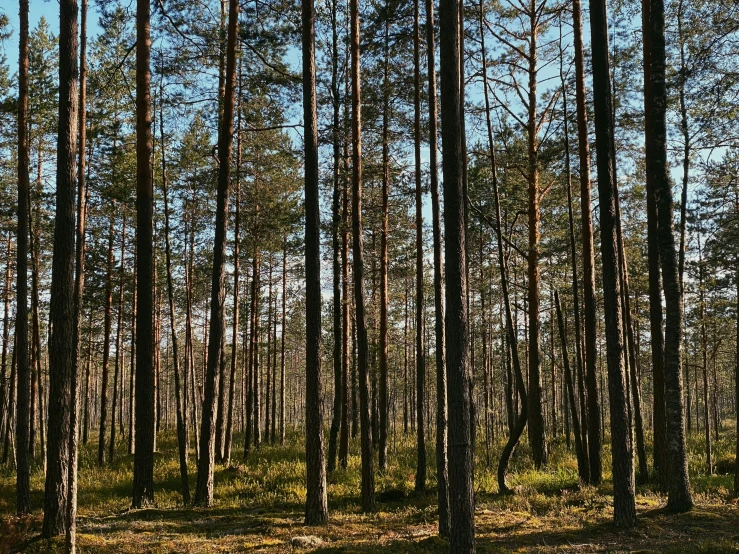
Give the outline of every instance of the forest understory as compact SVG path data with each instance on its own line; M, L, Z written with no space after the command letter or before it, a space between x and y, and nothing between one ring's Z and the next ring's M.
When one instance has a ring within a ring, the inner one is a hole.
M328 477L328 496L331 519L327 526L313 528L304 526L305 488L305 452L295 433L287 446L263 445L243 463L240 452L230 467L218 466L215 472L215 506L209 509L182 507L175 433L162 433L155 462L156 507L142 510L130 510L130 487L133 457L126 454L124 442L113 464L100 468L95 463L94 439L80 450L78 548L83 553L325 552L329 553L448 552L448 542L438 536L434 464L429 464L429 488L424 496L414 493L415 443L411 435L399 435L390 450L393 455L387 472L377 474L377 513L364 515L360 511L360 463L358 439L353 440L348 469L334 471ZM702 436L698 433L689 435L690 473L697 508L685 515L665 513L666 496L659 493L653 483L637 484L636 504L640 523L633 529L621 530L613 526L611 473L606 472L601 487L579 486L574 451L567 449L563 438L553 445L550 463L544 471L534 471L527 443L523 443L512 461L510 478L515 494L499 495L495 478L495 464L503 442L491 445L489 466L484 438L478 441L475 481L476 493L475 525L478 552L627 552L710 553L739 552L739 508L732 495L734 422L728 422L715 445L716 472L709 476L704 470ZM64 552L64 538L40 539L42 513L39 509L21 519L14 515L15 478L12 469L2 468L0 475L0 552ZM32 506L43 505L43 472L36 466L31 474ZM605 446L604 468L610 468L610 449ZM195 480L194 456L190 457L191 487Z

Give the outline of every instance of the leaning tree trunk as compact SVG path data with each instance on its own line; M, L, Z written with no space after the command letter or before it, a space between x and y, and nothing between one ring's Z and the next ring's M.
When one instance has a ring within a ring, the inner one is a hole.
M436 365L437 378L436 383L437 405L436 452L439 516L439 534L444 537L448 537L450 532L448 476L448 422L447 375L443 289L443 271L440 200L438 173L438 123L435 55L434 0L426 0L426 21L428 76L430 184L432 204L432 229L433 239Z
M469 363L469 335L467 301L466 258L466 241L463 148L464 139L462 97L460 83L462 71L460 60L460 0L440 0L440 58L442 145L444 185L446 308L446 344L448 377L447 390L449 406L449 488L451 529L450 534L450 552L474 553L475 549L474 528L473 448L471 410L471 373Z
M676 512L688 511L693 505L688 474L687 451L685 442L681 354L683 310L676 249L673 231L673 200L667 165L666 113L667 105L664 1L660 0L650 0L649 27L650 49L650 89L648 103L650 136L646 143L647 172L654 177L654 192L656 200L660 263L663 277L665 304L665 337L664 354L665 404L669 473L668 500L668 510Z
M521 367L518 351L517 337L512 316L507 273L503 249L500 201L498 186L496 157L492 125L490 114L490 105L487 72L487 55L485 47L483 28L484 12L481 8L480 13L481 42L483 86L484 92L487 135L492 176L493 194L495 204L497 255L505 315L506 336L514 370L517 391L521 404L521 410L515 419L515 424L511 426L509 438L501 454L497 470L497 477L500 493L510 492L505 479L509 462L527 424L528 408L528 401L525 386L525 380Z
M305 185L306 219L305 233L306 245L305 257L306 269L306 489L305 525L317 525L326 523L328 519L326 473L323 445L323 430L321 408L321 340L320 219L317 110L316 103L315 27L315 10L313 0L302 0L303 106L305 129Z
M234 96L236 85L236 57L239 5L237 0L229 0L228 36L225 96L219 138L219 165L213 267L211 286L211 297L210 338L207 355L207 366L200 438L200 457L198 463L198 474L196 491L194 501L197 505L210 506L213 502L213 469L215 453L215 422L217 405L216 398L220 386L217 373L222 349L224 332L225 268L229 188L230 190L230 168L232 156L232 148L234 109Z
M132 500L133 508L141 508L154 503L154 483L153 475L155 435L154 318L154 274L155 270L153 244L153 170L151 163L153 145L150 88L151 79L150 60L151 50L150 27L150 0L137 0L136 104L137 131L136 138L137 180L136 208L137 212L136 252L137 260L136 321L135 428L135 444Z
M628 400L626 389L624 334L622 328L620 285L621 273L618 254L618 248L616 199L618 192L615 176L615 159L607 23L605 0L590 0L591 16L591 42L593 46L593 84L597 158L598 184L600 202L601 246L603 265L603 283L605 318L612 449L612 466L614 489L614 523L620 527L633 527L636 523L634 488L633 456L627 408Z
M61 0L60 5L59 67L59 120L57 150L57 164L56 203L50 303L50 319L51 333L49 351L54 353L49 362L49 398L47 454L47 468L42 536L47 537L66 533L67 524L66 513L68 494L67 466L69 462L70 411L72 402L72 382L74 370L74 296L75 268L75 200L77 172L78 60L78 6L75 0Z

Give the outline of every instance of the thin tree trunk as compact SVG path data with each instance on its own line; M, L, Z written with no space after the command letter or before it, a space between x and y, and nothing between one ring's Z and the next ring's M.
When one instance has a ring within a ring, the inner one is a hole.
M305 126L305 190L306 212L305 237L306 291L306 490L305 525L324 525L328 519L326 473L324 453L321 401L321 331L320 224L317 108L316 103L315 27L315 10L313 0L301 0L302 24L302 42L303 110Z
M706 469L709 476L713 473L712 463L712 449L710 428L709 407L708 364L707 327L706 329L704 265L701 243L701 228L697 235L698 242L699 260L699 309L702 363L704 415L703 419L705 435L706 455Z
M110 344L112 310L113 264L114 224L113 216L110 216L109 229L106 285L105 292L104 323L104 334L102 368L102 376L100 400L100 418L98 442L98 465L102 466L106 463L105 456L105 439L107 431L108 393Z
M580 0L573 0L573 40L575 52L576 82L576 102L578 129L578 146L580 177L580 192L583 251L583 286L584 338L585 350L583 359L585 379L580 374L579 379L581 393L580 400L584 443L586 436L589 467L589 483L598 486L602 480L602 445L601 420L596 368L597 357L596 334L596 313L593 226L591 206L590 155L588 132L583 44L582 35L582 17Z
M172 274L168 193L168 185L166 169L163 101L163 88L160 100L160 127L162 167L162 191L164 203L164 223L165 253L167 292L171 341L172 343L175 387L176 409L176 418L178 445L178 454L183 501L185 505L189 504L190 498L187 462L187 443L186 436L187 430L186 413L182 405L182 398L187 395L187 389L182 390L180 382L180 363L177 330L174 305L174 288Z
M416 369L417 455L417 463L415 479L415 491L420 492L425 491L426 481L426 461L424 399L425 372L424 317L425 312L424 305L423 237L421 149L420 104L421 89L420 66L420 27L419 0L414 0L414 147L415 169L415 209L416 241Z
M28 39L28 0L20 0L19 18L20 28L19 53L19 72L18 121L17 125L18 137L18 202L17 209L16 312L14 356L16 351L21 352L17 359L16 429L15 439L16 457L16 509L18 516L30 513L30 493L28 452L29 446L30 418L29 410L30 398L30 378L28 332L27 282L28 224L29 166L29 147L27 134L28 104L28 68L29 64Z
M240 249L240 199L241 159L241 74L239 74L239 94L237 114L237 136L236 183L235 198L233 262L234 266L234 286L232 340L228 408L225 436L225 440L223 460L226 465L230 464L232 448L234 402L235 392L236 369L238 364L238 335L240 311L239 300L240 265L239 255Z
M333 408L328 451L328 472L336 470L336 464L338 441L341 423L341 413L343 402L342 371L342 352L341 291L340 274L341 276L339 235L340 219L340 132L340 108L338 62L338 29L337 25L338 9L338 0L332 0L331 5L331 29L332 35L331 58L331 87L333 114L332 132L333 160L332 174L333 184L332 211L332 222L333 304L332 308L333 318L333 363L334 385Z
M368 352L367 326L365 316L364 267L363 248L362 207L361 97L360 74L360 29L358 0L350 0L352 124L352 169L353 173L352 200L353 267L356 320L356 340L358 348L357 362L359 375L360 418L362 479L361 490L361 507L363 512L375 512L375 495L372 438L370 414Z
M126 221L124 216L122 231L121 256L119 280L119 288L116 341L116 350L114 366L114 377L113 394L111 414L111 432L109 448L109 463L113 463L114 455L116 432L115 415L117 410L119 401L118 392L120 376L120 371L123 363L121 334L122 332L123 296L125 273L125 255L126 233Z
M286 304L287 282L287 242L284 238L283 243L282 278L282 319L281 345L280 380L280 444L284 446L285 438L285 402L286 398L285 383L285 356L286 318Z
M432 223L434 266L435 336L436 364L436 400L437 404L436 423L436 456L438 489L439 533L441 537L448 537L450 532L449 511L448 468L448 413L447 388L446 338L444 306L443 273L440 198L438 174L438 124L435 53L434 0L426 0L426 30L428 73L429 133L429 168L432 205Z
M388 389L388 268L389 264L388 255L388 224L390 173L389 146L389 56L389 27L390 23L389 13L384 22L383 62L382 109L382 216L380 250L380 314L379 347L379 374L380 418L379 441L379 455L378 466L381 471L386 471L388 463ZM390 5L386 1L385 8L390 10Z
M226 69L226 81L223 114L219 136L219 166L213 266L211 289L211 302L210 341L208 346L207 369L200 439L200 458L198 462L198 478L194 501L197 505L210 506L213 502L213 465L215 454L215 439L216 397L220 386L217 371L223 344L224 328L225 277L225 258L230 180L230 169L232 154L234 99L236 84L236 58L239 4L237 0L229 0L228 39Z
M571 374L568 351L567 350L567 338L559 298L558 292L555 290L555 298L556 312L560 337L565 376L565 380L568 398L571 409L571 414L575 439L575 446L578 463L578 472L582 482L587 482L589 468L585 451L582 444L581 429L579 425L579 420L576 407L577 406L574 393L573 380Z

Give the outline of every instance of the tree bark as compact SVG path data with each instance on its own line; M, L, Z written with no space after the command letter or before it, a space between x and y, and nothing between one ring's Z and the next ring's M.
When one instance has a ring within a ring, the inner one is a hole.
M107 432L108 394L109 371L110 355L110 339L112 323L112 298L113 276L113 262L114 226L113 216L110 216L108 246L107 269L105 296L104 329L101 390L100 399L100 420L98 442L98 465L102 466L106 463L105 456L105 439Z
M151 49L150 28L150 0L137 0L136 81L136 107L137 129L136 138L137 184L136 206L137 212L136 255L137 259L136 316L135 432L135 445L132 502L132 508L142 508L154 503L154 483L153 477L155 433L154 318L154 275L155 271L153 245L153 169L151 164L153 145L150 88L151 77L150 62Z
M576 84L576 103L578 127L578 146L580 177L582 234L583 246L583 300L584 322L584 368L585 380L580 374L579 379L581 393L580 400L582 418L583 438L587 437L587 447L589 467L589 483L598 486L602 480L602 444L600 408L597 381L596 310L594 264L593 220L591 209L590 152L589 144L585 84L584 53L582 34L582 16L580 0L573 0L573 41L575 50Z
M68 488L67 467L69 463L70 413L72 406L72 382L74 370L74 307L73 296L75 264L75 201L77 166L78 67L77 2L73 0L63 0L60 5L59 68L59 121L57 147L57 162L56 203L50 303L50 318L51 334L49 348L55 354L50 358L49 373L49 396L47 468L42 536L49 537L65 533L67 524L66 515Z
M449 488L451 529L450 534L450 552L475 553L474 526L473 449L471 411L471 374L469 364L469 338L467 306L465 198L463 155L464 132L462 122L464 114L460 83L462 72L460 60L460 20L461 8L459 0L441 0L439 9L440 23L440 58L442 145L444 185L444 214L446 245L445 253L446 281L446 344L448 377L447 390L449 406Z
M424 280L422 195L421 150L420 103L421 89L420 66L420 27L419 0L414 0L414 147L415 169L415 213L416 237L416 365L417 461L415 480L415 491L420 492L425 491L426 479L426 458L424 409L425 361L424 326Z
M668 510L675 512L683 512L692 508L693 502L690 490L684 427L685 421L682 396L681 354L683 309L674 236L672 228L673 214L673 201L667 166L666 123L667 94L665 72L666 68L664 0L650 0L649 24L650 52L650 65L648 107L649 115L648 124L650 132L646 142L647 172L653 174L655 199L657 204L659 255L664 287L665 305L665 340L664 351L665 405L668 459L669 467Z
M315 23L314 0L301 0L302 30L303 111L305 127L305 192L306 214L305 234L306 246L305 253L306 275L306 492L305 525L324 525L328 519L326 473L325 467L321 405L321 337L320 218L317 111L316 102Z
M361 96L360 73L360 28L358 0L350 0L352 124L352 169L353 173L352 200L353 264L356 323L357 362L359 377L359 400L362 474L361 497L362 512L373 512L375 508L373 454L369 396L369 382L367 326L365 316L364 268L363 249L362 208Z
M667 491L669 484L669 468L667 448L665 399L663 312L661 295L660 252L658 241L658 222L654 176L651 172L646 171L647 221L647 255L648 259L651 350L653 382L653 422L654 444L654 466L658 482L663 491ZM650 102L651 92L651 63L650 0L642 0L642 22L644 73L645 121L645 145L652 142Z
M119 398L118 394L121 368L123 363L121 334L122 332L123 297L125 274L125 255L126 233L126 221L124 216L122 231L121 256L119 275L119 289L117 322L116 341L116 350L114 366L113 396L111 410L111 431L109 449L109 463L113 463L116 434L116 426L115 417L118 406Z
M614 487L614 523L620 527L633 527L636 523L636 514L634 492L633 456L627 410L626 376L625 372L620 287L621 270L619 262L618 249L616 199L618 192L615 176L615 159L607 23L605 0L590 0L591 24L591 43L593 47L593 84L599 197L600 201L601 249L603 264L603 284L606 330L606 340L612 447L612 467Z
M213 466L215 454L215 438L216 398L220 384L217 373L224 338L225 267L228 209L230 182L230 168L232 157L234 102L236 83L236 59L239 5L237 0L229 0L228 35L225 96L219 138L219 165L213 267L211 286L211 300L210 341L208 345L207 368L200 439L200 458L198 462L198 476L194 503L201 506L210 506L213 502Z
M434 0L426 0L426 30L428 73L429 133L429 171L432 206L432 223L434 271L435 335L436 365L436 400L437 404L436 419L436 456L438 489L439 533L441 537L448 537L450 532L449 511L448 466L448 422L446 338L444 307L443 272L440 198L438 174L438 121L435 54Z

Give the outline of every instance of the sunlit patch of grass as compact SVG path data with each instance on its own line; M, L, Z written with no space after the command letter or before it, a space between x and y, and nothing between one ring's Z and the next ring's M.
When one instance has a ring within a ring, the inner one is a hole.
M78 541L82 552L104 553L173 552L292 552L292 537L315 534L323 540L318 552L406 553L448 552L448 543L437 536L437 489L433 435L427 440L427 490L423 495L413 491L416 466L415 434L398 434L390 444L388 469L376 472L377 513L360 513L361 467L358 439L352 440L347 469L337 469L328 476L329 525L309 529L303 524L305 496L305 451L299 434L290 435L285 446L264 444L243 459L242 437L236 435L230 467L215 466L215 507L206 509L182 505L175 433L161 433L155 460L156 506L145 510L130 510L133 456L128 455L122 439L112 464L97 467L97 443L93 440L81 449ZM476 523L479 552L587 552L631 550L645 552L737 552L739 541L739 512L729 501L734 475L706 473L702 434L689 435L691 481L698 505L692 513L675 516L664 513L665 498L650 481L637 487L638 528L618 531L611 524L613 514L609 439L604 439L603 482L598 488L579 484L576 458L561 438L550 443L549 463L539 471L534 468L525 436L511 461L507 479L514 495L498 494L497 461L505 441L499 436L487 446L483 438L478 440L475 473ZM44 476L37 461L31 476L33 515L19 520L14 517L15 475L10 468L0 468L0 553L12 544L26 553L63 551L63 540L39 541ZM728 459L733 453L733 432L726 429L714 446L714 460ZM192 450L188 465L190 490L194 493L196 467Z

